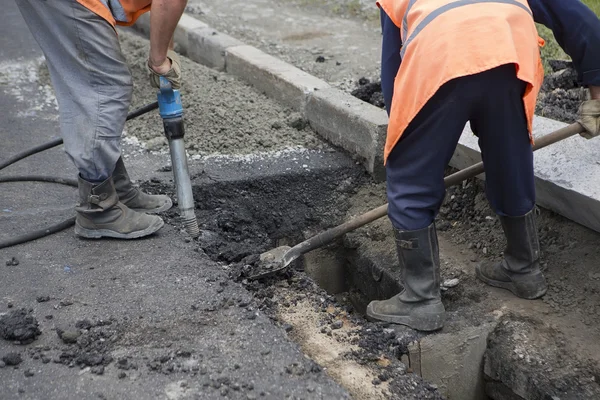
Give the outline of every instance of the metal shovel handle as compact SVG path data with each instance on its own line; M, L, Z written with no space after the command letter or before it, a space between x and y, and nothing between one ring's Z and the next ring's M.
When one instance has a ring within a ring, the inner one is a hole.
M388 207L388 203L356 217L340 225L325 231L306 240L291 248L284 256L282 268L287 266L298 257L308 252L326 245L345 234L387 215ZM584 128L577 122L568 126L536 139L533 151L535 151L570 137L584 132ZM447 188L458 184L465 180L476 176L484 172L484 167L483 162L480 162L446 177L444 181Z

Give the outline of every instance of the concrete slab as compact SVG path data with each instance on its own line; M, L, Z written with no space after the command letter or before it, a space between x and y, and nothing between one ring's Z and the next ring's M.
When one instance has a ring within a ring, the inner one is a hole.
M286 105L298 111L303 111L308 97L311 93L329 88L327 83L295 67L252 46L240 46L227 49L227 72L239 77L257 88L269 96Z
M340 147L352 154L359 156L365 167L377 180L381 181L385 180L385 172L383 162L383 150L387 129L387 115L385 111L360 100L338 89L331 88L314 92L309 98L306 108L306 116L312 128L319 134L335 145Z

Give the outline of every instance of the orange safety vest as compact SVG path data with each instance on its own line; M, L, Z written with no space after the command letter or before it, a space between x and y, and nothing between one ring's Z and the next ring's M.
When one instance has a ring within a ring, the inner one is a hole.
M96 14L100 16L110 23L113 26L117 25L128 26L133 25L140 15L150 10L152 0L107 0L103 1L99 0L77 0L77 2ZM113 12L109 9L105 3L110 4L113 8Z
M408 125L441 86L453 79L486 71L504 64L514 63L517 77L528 84L523 98L530 139L533 144L532 124L536 101L544 75L539 48L545 44L538 35L527 0L381 0L377 3L400 29L403 46L401 50L402 63L395 79L393 101L391 106L384 155L384 163Z

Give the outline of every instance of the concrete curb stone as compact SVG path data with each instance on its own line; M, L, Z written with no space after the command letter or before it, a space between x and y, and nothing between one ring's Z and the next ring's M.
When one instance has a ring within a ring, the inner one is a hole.
M311 126L315 131L333 144L341 147L353 154L357 155L362 158L365 166L370 173L379 181L385 181L385 172L383 162L383 147L385 140L387 128L387 115L385 111L364 102L338 89L330 88L312 93L306 107L306 116Z
M260 50L219 32L190 16L184 14L174 38L179 46L192 60L237 76L278 101L302 113L319 135L333 144L360 158L365 168L378 181L384 181L383 151L387 127L387 116L385 111L355 98L349 94L331 87L328 83ZM535 165L537 204L600 233L600 164L594 159L594 155L600 154L600 139L587 141L576 136L535 153ZM464 130L450 165L456 168L463 169L481 160L480 151L475 137L467 125ZM562 128L566 124L536 115L534 119L534 137ZM144 34L149 34L149 14L144 14L133 27Z
M303 112L309 95L316 91L330 88L329 84L295 67L252 46L245 45L226 49L227 72L241 78L264 93L268 96L293 109Z
M227 59L226 54L227 50L233 47L243 46L245 44L230 36L221 33L207 26L205 27L192 30L188 33L188 54L189 58L199 63L220 71L226 71Z

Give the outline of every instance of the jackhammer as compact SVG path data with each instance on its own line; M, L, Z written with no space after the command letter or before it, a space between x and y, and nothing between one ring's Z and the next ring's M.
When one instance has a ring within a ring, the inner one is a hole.
M183 109L179 90L173 89L170 82L162 76L160 79L160 88L157 95L160 115L163 120L164 132L169 144L172 166L176 188L178 204L183 222L187 233L194 238L198 237L200 233L198 223L194 212L195 204L194 202L185 149L184 139Z

